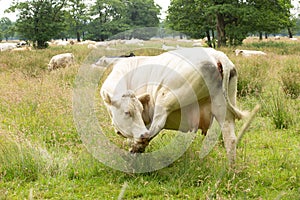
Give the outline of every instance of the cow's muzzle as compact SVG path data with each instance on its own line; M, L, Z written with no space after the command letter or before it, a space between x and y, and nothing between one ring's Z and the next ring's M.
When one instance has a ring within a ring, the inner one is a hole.
M148 138L142 138L138 140L135 140L131 146L130 151L130 153L142 153L146 150L145 149L148 145L150 141Z

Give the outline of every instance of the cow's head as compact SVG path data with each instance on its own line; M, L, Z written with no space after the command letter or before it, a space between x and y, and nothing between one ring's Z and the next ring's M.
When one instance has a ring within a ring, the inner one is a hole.
M239 54L243 54L243 50L237 49L235 50L234 51L237 57Z
M148 104L150 100L150 94L145 94L138 97L134 94L134 92L129 90L118 99L113 99L109 94L104 91L102 93L102 97L108 108L112 119L112 122L118 134L119 134L127 138L133 139L133 142L131 150L132 153L140 153L144 151L150 140L149 135L149 131L146 127L143 118L143 110L148 108Z

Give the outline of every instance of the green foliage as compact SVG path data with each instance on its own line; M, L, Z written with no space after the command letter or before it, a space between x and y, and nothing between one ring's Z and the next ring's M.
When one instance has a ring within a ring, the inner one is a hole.
M300 18L298 18L300 17L296 18L295 26L293 30L296 35L300 35Z
M86 4L85 4L83 0L70 0L69 2L70 12L67 14L66 19L66 25L70 28L68 28L71 36L72 35L76 35L77 41L80 41L81 35L81 33L85 31L85 23L88 21L89 17L86 13L88 12L88 8Z
M205 32L210 30L214 24L214 19L206 13L201 2L193 0L184 1L182 0L173 0L168 10L168 15L166 20L167 26L174 30L179 31L188 35L194 38L202 38L207 35Z
M42 1L32 0L30 1L14 3L10 8L11 12L19 11L20 13L16 23L16 27L22 38L31 40L37 48L47 48L47 43L45 42L52 39L76 37L78 42L81 39L105 40L118 33L132 28L141 27L156 27L159 23L158 15L160 11L159 7L155 4L153 0L126 1L118 0L98 0L92 3L90 7L88 7L83 0L59 0L61 1L48 0Z
M14 28L14 24L9 18L5 17L4 17L0 19L0 39L1 41L4 37L5 40L8 40L9 38L14 36L14 32L15 32Z
M127 1L124 2L120 0L98 0L92 5L90 10L93 20L89 23L88 28L89 35L87 37L91 39L98 40L104 40L109 38L121 32L138 27L157 27L159 23L158 15L159 13L159 8L155 5L153 0L149 0Z
M46 42L57 36L60 32L64 30L63 21L64 23L64 13L62 10L65 4L66 0L62 0L58 1L51 0L41 1L32 0L30 1L17 3L9 9L14 11L18 10L20 13L16 23L17 30L23 38L33 41L34 45L38 48L44 48L48 46Z
M155 4L153 0L127 0L123 6L125 6L125 17L127 20L127 24L128 24L132 27L157 27L159 23L158 15L160 11L160 7Z
M247 36L249 34L266 32L267 33L273 33L284 28L289 28L294 26L294 21L290 17L290 11L291 5L290 1L280 0L273 1L265 0L229 1L204 0L206 1L192 0L187 1L179 0L172 0L169 9L169 14L167 17L167 25L177 31L181 31L193 37L209 37L209 31L212 30L212 35L217 31L218 46L235 45L240 45Z

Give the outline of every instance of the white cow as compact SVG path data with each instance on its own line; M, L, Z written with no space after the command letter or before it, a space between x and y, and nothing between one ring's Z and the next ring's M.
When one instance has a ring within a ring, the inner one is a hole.
M247 57L255 55L265 55L267 54L261 51L249 50L243 50L237 49L235 50L236 56L241 55Z
M9 51L13 49L17 48L17 44L15 43L0 43L0 49L1 53L3 51Z
M65 53L63 54L59 54L55 56L52 57L48 65L48 70L54 70L58 68L68 67L74 64L74 55L71 53Z
M96 63L92 65L92 67L99 68L107 67L111 65L113 65L119 61L119 60L126 59L130 57L134 57L135 55L132 51L131 53L119 56L113 57L108 57L104 56L99 59ZM142 58L141 56L138 58Z
M97 46L93 44L88 44L87 48L88 46L88 49L97 49Z
M112 71L102 85L100 93L110 114L114 126L118 132L124 137L133 139L133 144L131 150L132 153L143 152L150 141L153 138L163 129L179 130L185 132L195 132L200 128L205 135L215 117L221 127L223 137L228 157L230 163L234 163L236 155L236 136L234 131L235 123L235 119L240 119L246 116L247 113L239 110L236 106L237 74L234 65L224 53L208 48L189 48L172 51L153 57L134 57L125 59L121 59L115 63Z

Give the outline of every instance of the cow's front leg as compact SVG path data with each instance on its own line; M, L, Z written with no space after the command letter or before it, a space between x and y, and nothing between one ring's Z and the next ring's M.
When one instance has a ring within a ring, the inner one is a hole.
M154 113L153 120L149 130L149 135L148 137L150 140L154 138L164 127L167 119L168 113L165 108L161 107L156 107Z

